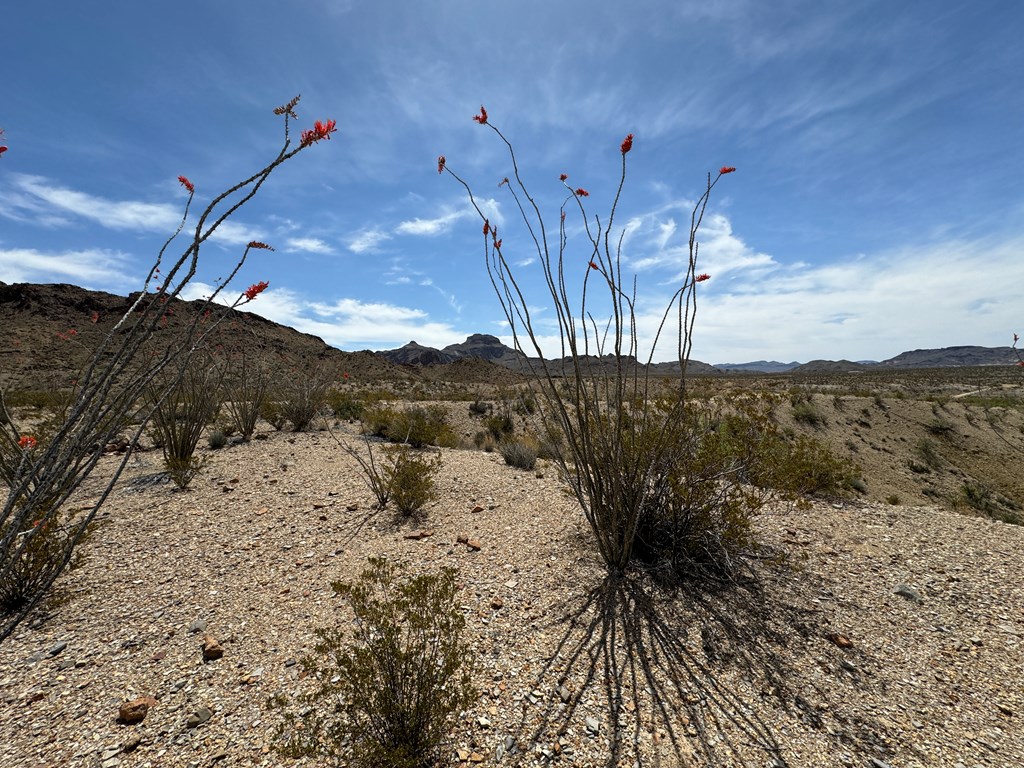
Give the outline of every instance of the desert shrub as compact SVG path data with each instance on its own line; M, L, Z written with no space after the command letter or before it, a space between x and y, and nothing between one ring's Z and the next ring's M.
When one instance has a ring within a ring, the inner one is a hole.
M364 451L347 444L341 444L345 451L359 463L364 481L376 498L378 509L384 509L391 501L399 514L410 515L418 511L426 504L437 499L435 477L441 465L441 458L438 454L432 459L411 449L406 445L388 445L376 451L369 439L364 439Z
M921 438L915 445L914 449L916 454L924 463L925 467L929 470L938 470L942 465L942 460L934 442L927 438Z
M533 470L538 456L538 446L535 440L525 438L523 439L509 440L500 444L499 449L506 464L520 469Z
M357 420L361 419L366 406L363 400L353 392L335 388L331 388L327 393L326 398L327 404L336 418L347 420Z
M403 445L387 446L388 462L385 466L385 477L391 492L391 500L396 510L403 515L411 515L438 498L435 477L441 465L441 458L439 454L431 458L416 452Z
M416 406L400 410L385 405L367 409L363 415L363 429L365 433L383 438L392 442L405 443L417 448L429 445L435 445L445 447L455 447L458 443L458 439L448 420L445 410L440 406Z
M268 398L263 401L260 405L259 412L260 417L269 424L276 431L281 431L288 424L288 420L285 414L281 403L274 399L272 393L268 393Z
M228 442L228 435L224 432L218 429L211 432L208 437L208 447L213 450L218 450L225 447Z
M462 639L465 621L456 599L456 573L449 567L439 573L403 578L403 569L381 558L372 558L356 584L332 582L334 591L349 602L355 619L352 634L337 628L316 629L317 645L303 663L316 682L316 689L300 698L303 707L298 714L287 711L278 734L280 749L288 757L325 756L357 768L432 768L442 763L443 749L459 714L473 704L477 696L472 684L472 650ZM271 705L288 706L276 698Z
M196 358L180 378L179 382L161 399L166 384L156 384L147 391L147 398L155 407L152 420L154 431L158 433L166 470L177 487L184 490L201 469L203 460L195 456L196 448L206 426L215 420L220 410L220 388L222 369L205 358Z
M255 431L258 418L275 406L267 403L267 399L270 385L270 376L265 362L261 360L250 360L248 354L242 353L238 367L228 377L225 383L224 403L231 426L246 441L250 440ZM283 413L277 416L283 420ZM263 417L269 422L269 418Z
M492 408L491 404L479 399L475 399L470 402L468 408L471 415L481 416L487 414Z
M496 413L484 420L484 425L487 430L494 439L499 442L505 440L514 433L514 423L511 415L507 413Z
M640 341L635 310L636 280L622 273L621 245L624 232L616 232L616 211L626 179L627 157L633 146L632 134L620 143L621 173L608 215L591 217L586 208L587 190L570 188L563 173L566 194L558 211L548 222L516 169L501 193L510 195L532 237L526 239L527 252L542 273L547 291L542 301L526 295L514 265L523 255L512 242L504 242L476 202L471 186L441 157L437 168L461 183L483 226L484 262L517 348L530 356L525 359L542 392L536 405L546 432L563 435L564 444L553 460L587 520L600 556L610 571L621 574L632 563L642 528L644 559L670 565L678 573L686 570L688 541L711 542L716 534L691 536L683 522L696 520L702 510L712 513L718 507L705 503L701 493L720 494L721 483L727 487L726 497L743 507L741 486L730 464L710 468L727 454L702 445L709 424L686 399L686 372L696 314L697 285L711 277L697 272L698 232L714 186L736 168L722 167L716 176L708 174L706 187L692 209L689 231L682 236L689 260L651 338ZM651 375L650 365L660 340L670 340L680 371L671 383L676 397L652 397L660 385ZM536 306L550 306L561 338L560 359L546 359L536 328ZM507 151L510 168L517 169L514 147L481 109L476 121L495 134ZM503 425L493 425L495 437L511 434ZM566 222L570 213L579 222Z
M1024 524L1024 509L1020 504L1000 493L985 483L973 481L966 481L961 487L960 499L954 499L954 507L958 507L961 502L985 516L1000 521L1013 524Z
M292 427L295 432L305 431L327 403L328 383L320 370L301 372L294 370L289 374L281 379L274 391L276 403L280 410L280 414Z
M826 425L827 421L824 415L814 404L811 400L799 401L793 408L793 418L797 421L817 429Z
M939 417L935 417L926 427L929 432L937 436L946 436L954 432L955 429L953 424L946 419Z

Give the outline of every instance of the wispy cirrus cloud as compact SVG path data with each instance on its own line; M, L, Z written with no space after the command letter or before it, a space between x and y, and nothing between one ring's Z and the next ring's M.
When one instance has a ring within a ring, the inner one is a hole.
M123 231L169 233L174 231L182 221L183 207L179 205L128 200L113 200L66 187L40 176L24 174L11 174L13 194L2 194L2 201L11 210L10 216L48 226L69 226L78 217L98 224L108 229ZM252 240L266 239L263 230L228 220L218 227L211 239L227 245L243 245Z
M469 205L461 206L443 205L439 214L431 218L414 218L400 222L394 230L398 234L432 237L445 233L457 222L466 219L472 219L477 217L476 211ZM477 199L477 204L486 217L494 224L504 224L500 203L492 198Z
M392 235L376 227L361 230L350 237L347 243L348 249L354 253L359 254L376 251L383 242L391 239Z

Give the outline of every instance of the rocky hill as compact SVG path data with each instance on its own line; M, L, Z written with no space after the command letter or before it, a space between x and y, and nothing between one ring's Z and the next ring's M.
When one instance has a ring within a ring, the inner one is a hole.
M938 349L922 349L904 352L877 365L882 367L895 368L922 368L982 366L989 365L1015 365L1019 360L1010 346L992 348L976 346L955 346Z

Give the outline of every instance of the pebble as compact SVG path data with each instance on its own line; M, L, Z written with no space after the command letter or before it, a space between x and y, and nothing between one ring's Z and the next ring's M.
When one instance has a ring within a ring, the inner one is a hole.
M920 604L922 601L922 596L918 591L906 584L899 584L894 590L894 594L901 596L912 602Z
M588 732L595 736L599 734L600 730L600 722L595 718L591 717L587 717L585 722Z
M54 657L59 654L63 651L69 646L67 640L58 642L48 650L47 655L50 657Z
M205 619L195 619L190 625L188 630L190 634L196 634L204 632L207 629L208 623Z
M186 722L186 728L195 728L205 723L210 720L212 716L212 712L209 707L199 707L193 714L189 716Z

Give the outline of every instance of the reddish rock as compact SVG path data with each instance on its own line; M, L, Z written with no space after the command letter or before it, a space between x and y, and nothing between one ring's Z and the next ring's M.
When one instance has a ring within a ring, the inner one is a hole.
M470 539L467 541L467 545L471 551L479 551L482 546L479 540L474 539Z
M132 700L123 702L119 707L118 716L119 722L126 724L133 724L141 722L146 716L149 710L157 704L156 699L150 696L143 696Z
M490 601L491 608L497 610L502 608L504 604L501 597L496 596Z
M202 650L203 660L207 662L221 658L224 652L222 647L219 643L216 638L211 635L204 635L202 643Z
M832 641L836 645L841 648L847 648L852 647L853 643L848 637L840 633L836 633L828 636L828 639Z
M478 504L471 509L471 513L479 513L483 511L484 511L484 507Z
M456 539L457 543L464 544L468 544L469 540L469 536L466 534L459 534Z

